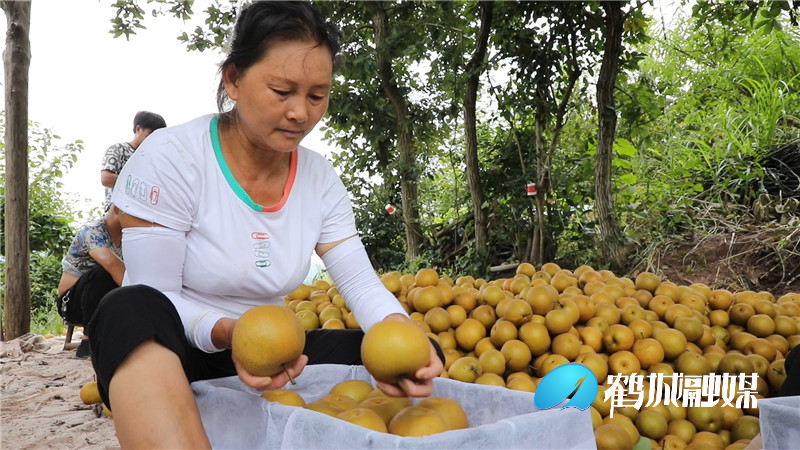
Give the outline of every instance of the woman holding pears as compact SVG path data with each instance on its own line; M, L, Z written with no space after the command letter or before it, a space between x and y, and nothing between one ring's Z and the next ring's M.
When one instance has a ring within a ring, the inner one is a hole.
M244 383L258 390L279 389L311 363L357 364L361 335L333 329L324 339L308 334L304 354L282 373L264 378L245 371L231 350L232 333L239 315L260 304L283 304L283 296L301 284L308 270L312 250L320 256L364 331L380 321L410 321L403 309L374 273L357 233L346 189L327 160L299 144L326 112L341 36L308 2L262 2L245 7L238 16L229 54L221 66L217 100L220 113L204 116L182 125L155 131L122 170L111 200L120 208L126 269L124 285L104 298L89 326L92 337L92 360L104 404L113 409L116 431L122 447L210 447L190 386L191 381L237 375ZM432 394L432 381L444 368L432 343L429 364L400 385L377 383L389 395L426 396Z

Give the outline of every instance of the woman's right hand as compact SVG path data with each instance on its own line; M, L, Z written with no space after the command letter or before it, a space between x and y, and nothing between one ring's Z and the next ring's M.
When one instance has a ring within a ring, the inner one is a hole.
M302 355L290 366L283 371L270 377L262 377L251 374L241 366L237 359L236 355L232 350L232 359L238 375L241 380L247 385L257 390L262 391L281 388L287 384L290 380L295 378L300 375L308 361L308 356ZM215 325L212 331L212 340L217 348L223 348L232 349L232 340L233 330L236 326L237 320L229 318L221 318Z
M244 369L238 361L235 354L231 355L239 377L245 384L259 391L263 391L277 389L281 388L290 382L290 375L292 380L300 375L308 362L308 356L302 355L293 363L284 370L270 377L262 377L251 374Z

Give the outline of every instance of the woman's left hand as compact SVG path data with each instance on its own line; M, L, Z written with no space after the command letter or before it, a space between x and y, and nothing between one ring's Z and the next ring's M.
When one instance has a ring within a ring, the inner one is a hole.
M399 397L425 397L430 396L433 392L433 379L439 376L443 370L443 365L431 343L430 350L431 354L430 361L428 365L418 370L413 378L401 378L396 385L378 381L375 385L383 392L390 396Z
M377 381L376 386L389 396L402 397L406 396L411 397L426 397L431 395L433 391L433 379L439 376L443 372L444 366L431 342L430 349L430 361L426 366L417 370L413 377L406 377L402 378L395 384ZM392 314L383 320L387 320L412 321L406 317L398 314Z

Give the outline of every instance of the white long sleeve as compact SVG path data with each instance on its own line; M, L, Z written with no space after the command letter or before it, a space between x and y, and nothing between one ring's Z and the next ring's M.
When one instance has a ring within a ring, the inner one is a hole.
M206 308L181 296L183 273L183 267L186 249L185 232L162 227L136 227L123 229L122 246L126 269L123 285L142 284L155 288L165 294L176 308L183 324L187 338L192 345L206 352L222 351L216 348L211 340L211 331L218 320L223 317L220 313Z
M373 268L359 236L354 236L326 252L321 258L341 294L344 298L348 307L354 314L361 328L366 331L376 323L382 320L388 315L397 313L408 316L398 300L387 290L378 277Z

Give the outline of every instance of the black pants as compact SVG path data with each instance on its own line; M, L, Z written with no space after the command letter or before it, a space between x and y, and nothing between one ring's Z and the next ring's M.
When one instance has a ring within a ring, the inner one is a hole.
M232 376L237 374L232 361L230 350L214 353L206 353L191 346L186 338L179 315L170 300L159 291L145 285L135 285L115 289L103 298L88 327L92 342L92 355L91 360L97 376L99 390L104 403L111 408L108 396L108 386L116 369L134 349L147 340L154 339L175 353L180 359L189 382ZM318 329L307 332L304 353L309 359L308 364L332 364L361 365L360 347L363 336L362 330L328 330ZM445 361L441 349L436 345L440 360Z
M111 275L99 264L88 272L82 275L71 288L60 297L57 305L59 314L69 323L77 325L84 325L90 320L102 298L109 292L118 287Z
M800 395L800 344L791 350L787 355L784 364L785 369L787 376L777 396L796 396Z

